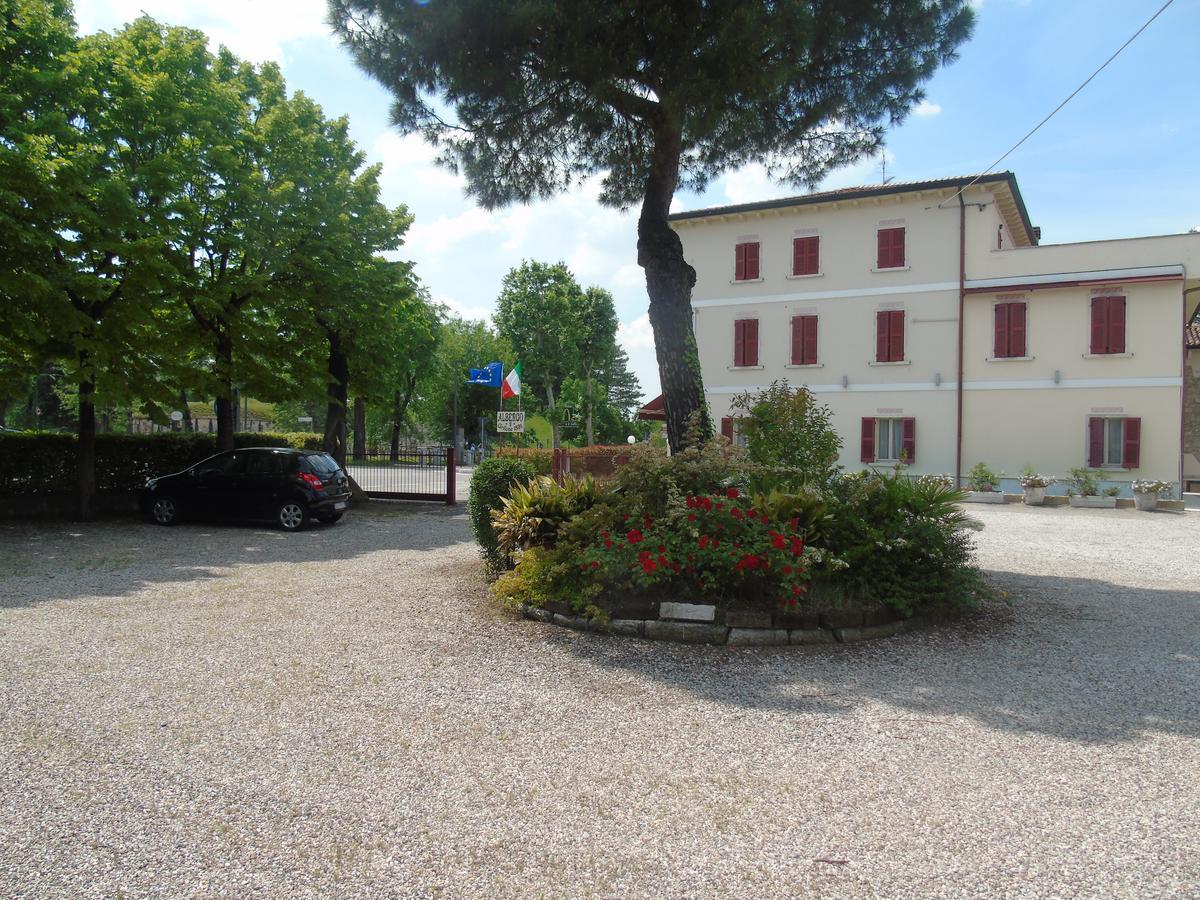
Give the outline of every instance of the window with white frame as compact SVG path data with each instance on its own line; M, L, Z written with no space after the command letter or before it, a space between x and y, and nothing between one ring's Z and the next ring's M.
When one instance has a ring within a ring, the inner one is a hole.
M896 461L900 460L903 450L903 431L901 418L876 418L876 436L877 460Z

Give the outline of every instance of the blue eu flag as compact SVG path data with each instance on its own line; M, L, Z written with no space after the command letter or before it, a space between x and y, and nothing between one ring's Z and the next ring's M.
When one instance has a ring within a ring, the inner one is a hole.
M482 368L470 368L470 376L466 383L498 388L502 385L502 362L493 362Z

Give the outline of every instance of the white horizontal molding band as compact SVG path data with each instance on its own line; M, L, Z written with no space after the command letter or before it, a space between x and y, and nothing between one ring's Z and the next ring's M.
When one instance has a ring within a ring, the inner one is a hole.
M1105 281L1118 282L1124 279L1169 276L1181 276L1185 273L1182 265L1168 265L1117 269L1069 272L1038 275L1026 275L981 279L968 279L965 284L968 289L979 288L1002 288L1020 285L1049 284L1066 281Z
M988 390L1021 390L1123 388L1182 387L1182 378L1177 376L1161 377L1098 379L1065 379L1056 384L1052 379L1008 381L964 381L964 391ZM804 384L813 394L865 392L893 393L898 392L955 391L956 382L944 381L939 385L933 382L852 383L846 386L839 383L831 384ZM767 390L765 386L750 385L746 386L720 386L706 389L706 393L716 395L728 395L746 392L761 392Z
M780 294L698 300L691 301L693 309L729 306L777 303L788 302L803 302L812 300L852 298L951 291L957 292L959 286L957 282L941 282L920 284L838 290L799 292Z

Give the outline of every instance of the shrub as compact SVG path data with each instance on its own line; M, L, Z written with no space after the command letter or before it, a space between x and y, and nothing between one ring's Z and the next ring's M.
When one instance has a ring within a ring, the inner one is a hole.
M972 491L983 492L989 492L994 491L1000 477L983 462L978 462L972 467L967 476L967 483Z
M500 497L500 507L491 512L492 526L497 538L497 548L500 553L509 557L518 552L537 546L551 549L556 545L558 532L565 522L594 505L600 494L595 480L589 476L579 479L568 477L561 486L548 476L539 476L524 485L518 484L512 487L509 497Z
M821 544L831 560L813 575L833 584L845 594L865 602L887 604L906 614L931 605L961 605L971 603L985 592L981 575L972 563L973 544L968 533L976 525L957 505L963 496L959 490L930 482L911 481L902 474L868 473L836 479L830 490L831 517Z
M97 434L95 468L97 491L115 493L140 491L148 478L180 471L216 452L215 434L188 432L166 432L155 434ZM73 434L0 434L0 495L14 496L71 493L76 489L77 439ZM236 446L266 446L320 449L322 436L309 433L239 433L234 436Z
M665 513L669 495L710 494L731 486L741 489L747 487L749 468L745 451L731 445L724 439L717 437L698 445L691 446L669 457L656 448L641 445L632 449L629 462L617 468L614 490L630 501L633 510L657 517Z
M494 457L509 459L518 459L523 462L537 475L550 475L552 471L552 450L539 448L522 448L518 456L516 448L505 447L497 450Z
M1070 470L1071 477L1068 483L1069 487L1068 491L1069 495L1096 496L1099 492L1099 482L1100 474L1087 468L1074 468Z
M827 406L819 405L811 391L805 387L792 387L785 381L775 381L765 391L736 395L732 402L732 409L743 413L739 420L739 431L747 440L750 461L764 467L783 467L791 470L802 484L824 484L836 473L841 440L831 424L831 414Z
M1022 468L1019 482L1023 488L1046 488L1056 483L1057 479L1053 476L1038 473L1032 465L1028 463Z
M488 577L493 577L500 571L508 567L508 558L497 549L497 537L492 525L491 512L501 506L501 499L508 496L515 485L527 483L536 475L525 461L504 457L494 457L485 460L475 467L471 482L468 504L468 513L475 539L479 543Z

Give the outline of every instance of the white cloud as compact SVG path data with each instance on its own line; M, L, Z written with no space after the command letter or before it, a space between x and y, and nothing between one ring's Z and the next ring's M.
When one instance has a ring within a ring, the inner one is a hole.
M652 350L655 346L653 332L648 312L628 323L621 322L618 329L618 339L624 348L629 352L648 349Z
M325 21L327 10L325 0L80 0L76 5L76 18L82 34L100 30L113 30L144 13L166 23L185 25L203 30L213 42L213 49L222 43L240 56L259 62L268 61L285 62L287 43L303 38L320 37L333 41L331 30Z
M929 102L928 100L922 100L913 110L914 115L924 118L934 117L938 115L942 112L942 107L938 104Z
M797 195L800 191L794 186L780 183L770 177L764 165L757 163L753 163L722 176L720 180L724 194L730 203L738 204Z
M464 303L453 297L445 295L435 294L432 298L434 302L442 305L456 315L467 320L490 322L494 307L490 301L483 304L470 304Z

